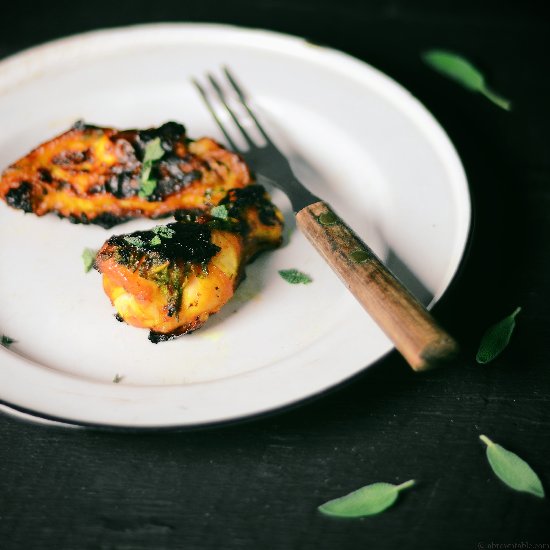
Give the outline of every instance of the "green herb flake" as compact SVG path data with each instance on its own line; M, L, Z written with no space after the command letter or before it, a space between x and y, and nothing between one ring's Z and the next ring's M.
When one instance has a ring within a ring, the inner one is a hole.
M480 93L492 102L503 109L509 111L511 110L511 102L489 89L485 83L485 79L481 72L462 56L443 50L431 50L422 54L422 60L432 68L447 77L459 83L467 89L471 91Z
M287 270L279 270L278 272L282 278L286 281L291 284L308 284L312 282L312 278L306 274L296 269L289 269Z
M112 381L113 383L118 384L124 377L120 375L117 373L114 377Z
M175 233L175 230L170 228L166 226L157 226L152 229L152 231L157 235L158 235L163 238L167 239L172 238Z
M145 244L143 240L139 237L127 236L123 236L124 240L128 243L139 248L143 247Z
M144 153L143 164L150 163L159 160L163 157L165 153L161 145L161 142L159 136L147 143Z
M1 345L6 348L9 348L13 343L17 343L18 342L14 339L6 335L2 334L0 341L0 345Z
M92 268L94 264L95 259L97 252L96 250L89 248L85 248L82 253L81 257L83 262L85 273L89 272Z
M367 262L371 257L371 256L367 251L359 249L349 254L349 257L352 262L360 264L363 263Z
M157 246L161 244L161 238L158 236L160 235L155 235L149 242L149 244L153 246Z
M521 310L519 306L514 312L499 322L489 328L484 334L481 340L479 348L476 357L476 361L481 364L485 364L493 360L507 347L509 343L516 324L515 319Z
M526 462L518 456L492 441L486 435L479 435L480 439L487 445L486 455L489 463L495 475L511 488L517 491L530 493L540 498L545 498L544 488L538 476Z
M140 177L140 188L138 194L140 198L146 198L152 195L156 188L157 182L155 179L150 178L150 175L153 163L161 159L165 153L161 145L160 137L149 141L145 147L144 156L142 164L142 171Z
M338 217L333 212L329 211L322 213L318 218L318 222L322 225L328 226L335 225L338 221Z
M220 205L213 207L210 211L210 215L215 218L223 220L227 220L228 218L228 211L226 206L224 205Z
M414 485L415 480L410 480L399 485L387 483L376 483L363 487L344 496L327 502L318 508L320 512L326 515L345 518L355 518L369 516L377 514L392 506L398 497L399 492Z
M146 198L152 195L155 190L157 185L157 181L153 179L148 179L146 180L141 180L140 187L138 194L140 198Z

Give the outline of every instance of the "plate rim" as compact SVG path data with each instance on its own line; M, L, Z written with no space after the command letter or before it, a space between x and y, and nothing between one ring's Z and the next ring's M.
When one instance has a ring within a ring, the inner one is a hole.
M438 131L443 140L437 151L445 150L445 155L453 161L463 184L467 209L461 216L466 215L466 234L461 246L460 257L453 273L442 291L437 294L430 307L436 305L441 299L455 284L463 269L470 250L474 225L474 203L462 162L455 147L444 129L428 109L404 87L392 78L364 61L334 48L315 44L302 37L277 32L271 30L213 23L153 23L94 30L63 37L19 51L0 60L0 94L2 82L6 75L3 70L6 65L12 70L15 65L22 65L14 69L24 74L28 72L19 61L39 56L43 52L49 53L84 40L97 40L109 35L113 36L164 30L181 33L190 30L197 33L215 32L230 35L254 35L288 44L318 48L323 54L346 60L360 69L365 70L381 81L377 85L389 85L390 90L400 99L406 96L411 103L405 114L419 116L430 124L429 132ZM0 402L13 409L41 418L73 425L125 431L178 430L195 429L236 423L266 416L294 408L305 402L316 399L349 383L396 350L392 347L362 368L318 391L314 391L294 400L281 402L278 406L247 413L229 418L190 423L181 419L159 424L129 424L94 422L51 414L16 404L1 398ZM35 367L45 368L38 363L15 354L18 361L30 363ZM54 370L56 376L73 379L79 379L74 375ZM417 130L425 132L424 126L418 125ZM433 146L435 140L429 140ZM15 85L25 80L16 81ZM109 387L105 382L100 384Z

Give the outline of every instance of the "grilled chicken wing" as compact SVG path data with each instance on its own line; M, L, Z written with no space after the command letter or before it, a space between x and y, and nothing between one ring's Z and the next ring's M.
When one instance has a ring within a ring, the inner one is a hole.
M122 131L88 125L78 122L72 129L41 145L6 169L0 180L0 197L13 207L41 216L51 211L76 223L93 223L108 228L132 218L140 217L159 218L181 209L208 209L219 202L230 189L246 187L251 181L247 166L237 154L228 151L208 137L194 141L187 138L184 126L171 121L155 129ZM144 158L148 145L158 138L162 156L147 169L149 179L155 182L154 188L143 194Z
M95 262L96 269L102 273L104 289L117 311L118 318L133 326L151 329L149 338L154 344L195 330L204 324L210 315L217 312L232 296L244 273L244 265L263 250L277 247L281 242L283 220L281 212L272 204L262 186L254 185L241 189L232 189L211 213L183 212L178 213L179 221L147 231L111 237L98 252Z

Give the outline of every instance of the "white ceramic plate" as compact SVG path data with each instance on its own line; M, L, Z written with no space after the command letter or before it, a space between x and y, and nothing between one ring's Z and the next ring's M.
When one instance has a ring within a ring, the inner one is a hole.
M207 135L222 138L189 81L228 64L253 97L262 118L292 162L297 173L315 194L329 201L426 304L435 302L447 288L461 261L469 233L470 200L463 168L446 134L421 104L398 84L366 64L336 51L312 45L301 39L268 32L212 25L164 24L101 31L68 38L22 52L0 63L0 165L2 169L38 144L67 129L76 120L114 127L149 127L172 119L185 123L192 138ZM242 418L283 407L328 389L364 369L393 348L391 344L295 228L288 201L278 192L273 199L284 210L287 226L284 246L252 263L234 299L200 331L157 346L148 342L147 332L116 322L97 272L84 273L80 256L84 247L98 248L110 234L156 225L149 221L135 221L107 231L98 227L73 225L52 215L40 218L0 205L0 332L18 340L10 349L0 349L0 400L23 410L65 422L126 427L162 427L195 426ZM313 276L311 285L288 285L276 271L295 267ZM123 378L119 384L112 383L116 374Z

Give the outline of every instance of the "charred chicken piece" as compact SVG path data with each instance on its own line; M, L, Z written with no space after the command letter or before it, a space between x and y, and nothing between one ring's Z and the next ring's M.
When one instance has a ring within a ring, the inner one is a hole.
M155 129L119 131L115 129L92 126L80 122L68 131L41 145L6 169L0 178L0 196L9 206L41 216L49 212L53 212L76 223L93 223L108 228L132 218L142 217L157 218L169 215L180 209L208 209L219 202L230 189L244 187L251 182L247 166L237 154L228 151L210 138L202 138L195 141L188 139L184 126L171 121ZM144 162L148 148L154 141L162 154L151 163ZM149 185L144 189L144 180Z
M178 214L179 221L145 231L111 237L96 255L95 267L103 276L104 289L117 311L117 317L131 325L150 329L149 339L154 343L171 339L199 328L230 299L243 276L245 264L263 250L275 248L281 244L283 221L282 214L271 202L263 187L255 185L242 189L233 189L210 213L182 212Z

